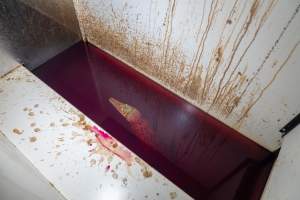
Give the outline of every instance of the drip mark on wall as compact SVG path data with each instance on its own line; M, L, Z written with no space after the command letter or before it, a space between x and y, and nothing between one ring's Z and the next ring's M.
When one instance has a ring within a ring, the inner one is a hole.
M256 0L246 1L236 0L226 4L218 0L205 1L198 7L194 3L192 10L196 13L188 13L190 7L186 6L187 16L179 15L183 6L181 1L169 0L166 10L162 10L159 1L153 0L149 3L149 12L140 12L132 2L116 4L112 1L99 1L104 8L112 8L96 14L90 11L89 4L83 3L78 5L80 23L83 27L89 41L123 60L138 70L210 113L217 113L220 120L231 117L234 121L231 125L242 122L253 105L257 98L269 83L261 84L257 81L262 70L271 64L274 68L267 79L272 79L277 76L278 68L275 61L271 61L271 56L275 50L280 50L278 46L298 12L299 4L287 23L282 29L270 50L266 54L260 64L247 63L253 52L262 33L266 28L265 24L270 22L270 16L276 15L273 11L278 5L279 0L272 0L268 1ZM186 22L190 20L194 22L193 27L178 27L177 21ZM192 43L194 46L188 54L184 48L186 43ZM164 18L159 24L157 15L161 12L165 12ZM142 19L146 19L146 32L141 27ZM249 71L255 71L252 75Z

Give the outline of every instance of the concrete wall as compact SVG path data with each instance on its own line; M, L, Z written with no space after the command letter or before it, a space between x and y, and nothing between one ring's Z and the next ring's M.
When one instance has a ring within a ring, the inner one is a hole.
M83 37L90 42L122 60L138 70L217 118L268 149L275 150L280 146L281 138L278 130L296 114L300 111L300 94L296 86L299 82L300 67L299 46L300 37L299 33L300 29L299 2L295 0L252 0L248 1L236 0L223 1L217 0L84 0L74 0L75 6Z

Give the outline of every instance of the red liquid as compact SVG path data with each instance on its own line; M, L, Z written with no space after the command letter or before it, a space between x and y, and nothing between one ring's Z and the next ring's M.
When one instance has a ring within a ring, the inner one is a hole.
M90 44L78 43L33 71L41 79L125 145L189 194L196 199L219 200L259 200L276 155L269 152L194 106L160 86L116 59ZM109 100L111 97L138 110L140 119L128 121L112 104ZM151 134L147 140L143 140L145 134Z

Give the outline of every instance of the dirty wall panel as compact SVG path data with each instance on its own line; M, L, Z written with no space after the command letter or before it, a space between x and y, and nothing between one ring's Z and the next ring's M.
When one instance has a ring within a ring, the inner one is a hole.
M21 0L22 2L30 7L35 9L41 13L52 19L56 22L60 24L65 26L68 30L80 36L81 34L73 2L72 0L50 0L52 1L44 0Z
M84 38L95 45L105 50L197 106L240 132L270 150L276 150L280 145L280 134L278 130L300 110L300 92L293 84L297 84L300 71L299 64L300 18L298 13L300 2L295 0L253 0L249 1L235 0L226 1L214 0L171 0L167 1L153 0L149 1L131 0L74 0L75 6Z
M78 42L81 38L78 23L77 26L77 30L71 31L69 27L62 23L59 23L37 9L31 7L19 0L0 0L0 52L4 52L5 54L0 56L5 60L5 66L9 60L8 66L14 63L19 63L23 64L30 69L32 69L38 66L67 48ZM1 72L4 73L8 71L11 67L7 69L1 66ZM65 7L64 12L68 12L68 7ZM76 15L74 10L74 19L76 22ZM63 10L57 10L58 13Z

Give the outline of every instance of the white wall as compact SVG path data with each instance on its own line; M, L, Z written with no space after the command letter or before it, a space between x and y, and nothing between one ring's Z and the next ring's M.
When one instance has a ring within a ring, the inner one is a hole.
M300 182L300 125L293 130L286 136L284 137L283 142L279 156L275 163L268 181L261 200L296 200L300 199L300 189L299 191Z
M299 33L300 29L299 2L295 0L253 0L249 1L235 0L226 1L214 0L91 0L74 0L76 10L84 37L90 42L128 63L133 67L199 107L258 143L271 150L275 150L280 146L281 138L278 130L290 120L300 111L300 94L297 87L300 71L299 65L300 61Z
M1 132L0 135L0 199L3 200L62 200L64 199L58 191L50 185L50 184L34 167L7 139Z

